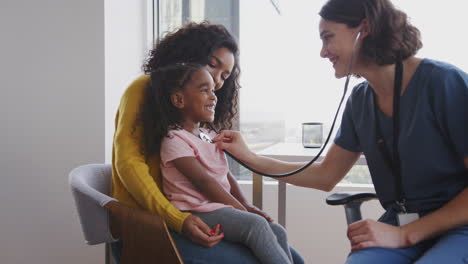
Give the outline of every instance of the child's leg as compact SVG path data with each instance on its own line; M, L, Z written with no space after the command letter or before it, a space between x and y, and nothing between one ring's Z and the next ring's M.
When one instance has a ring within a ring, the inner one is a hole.
M288 255L289 259L292 259L292 256L289 248L287 237L287 233L284 227L276 223L272 223L270 222L269 224L274 234L276 235L277 239L278 242L283 249L286 253Z
M211 212L201 213L193 213L196 215L211 227L214 227L217 223L222 225L221 231L225 233L225 238L229 241L238 242L242 243L251 249L255 256L259 259L261 263L272 264L286 264L291 263L291 259L278 242L277 238L269 224L264 218L258 215L243 211L238 210L231 208L223 208Z

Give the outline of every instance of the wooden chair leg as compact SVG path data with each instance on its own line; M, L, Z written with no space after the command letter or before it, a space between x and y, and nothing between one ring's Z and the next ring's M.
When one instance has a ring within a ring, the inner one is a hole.
M110 245L111 244L107 243L105 245L105 264L111 264L110 255Z
M120 261L121 264L137 264L160 263L183 264L183 261L175 244L162 217L156 214L151 214L140 209L129 207L118 202L111 202L105 205L112 217L110 224L111 230L113 237L122 239L122 253Z

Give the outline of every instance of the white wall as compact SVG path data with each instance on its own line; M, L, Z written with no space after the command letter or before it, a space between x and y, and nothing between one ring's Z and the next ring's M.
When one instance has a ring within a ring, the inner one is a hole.
M81 163L104 162L104 2L93 0L51 0L33 1L1 0L0 5L0 77L1 81L0 110L0 168L1 172L0 193L0 262L6 264L41 263L103 263L102 247L88 247L84 243L68 184L68 172Z
M343 206L330 206L325 203L326 197L335 192L348 192L352 191L363 192L372 192L374 188L366 187L362 187L338 186L330 193L295 186L287 184L286 223L289 243L304 257L306 263L324 263L328 264L343 263L350 250L350 245L346 235L346 231L347 225ZM278 199L276 182L267 182L264 185L263 203L264 201L263 210L265 211L277 221L277 208ZM384 212L377 200L365 202L361 207L363 218L376 219ZM252 184L241 183L241 188L251 202Z
M105 0L105 63L106 67L105 74L105 148L105 159L107 163L111 162L112 141L114 132L114 119L120 100L120 98L127 87L132 81L142 74L141 66L146 58L148 48L151 44L151 34L146 34L151 30L148 26L148 19L146 10L150 11L150 8L145 8L149 1L145 0Z
M113 121L119 98L130 81L139 74L146 47L146 15L143 11L147 1L108 0L104 1L88 0L75 1L65 0L21 1L15 0L1 0L0 5L0 30L1 34L0 55L0 77L1 83L0 108L1 135L0 140L0 168L1 172L0 195L0 255L2 264L31 263L100 263L104 261L103 246L85 246L68 185L68 171L81 164L109 161L113 128Z

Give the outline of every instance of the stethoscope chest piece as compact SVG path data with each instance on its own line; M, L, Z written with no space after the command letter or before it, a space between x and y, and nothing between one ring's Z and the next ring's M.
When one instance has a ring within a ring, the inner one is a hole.
M211 136L209 136L206 134L202 132L200 132L199 136L201 140L202 140L208 143L213 143L213 142L210 137Z

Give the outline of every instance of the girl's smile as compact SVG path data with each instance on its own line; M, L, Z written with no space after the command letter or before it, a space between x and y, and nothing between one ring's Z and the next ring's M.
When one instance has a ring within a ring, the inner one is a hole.
M214 122L215 110L217 102L217 97L215 94L215 84L213 79L209 72L205 69L200 69L192 74L190 81L180 90L173 95L175 99L175 106L180 109L184 125L184 127L198 127L200 122Z

